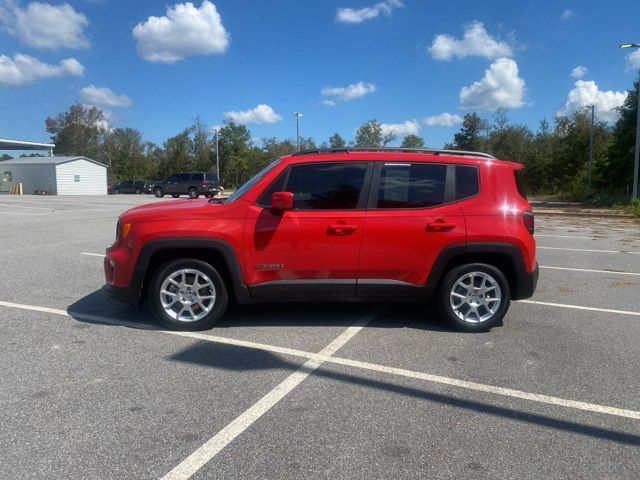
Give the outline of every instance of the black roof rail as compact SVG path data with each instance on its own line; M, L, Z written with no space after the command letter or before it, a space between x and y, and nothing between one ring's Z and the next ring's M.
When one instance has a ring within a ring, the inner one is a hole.
M423 148L407 148L385 147L367 147L363 148L359 147L347 147L343 148L309 149L292 154L295 156L326 153L339 153L364 152L419 153L428 153L437 155L441 154L446 155L472 156L492 159L496 158L494 156L483 152L468 151L460 150L435 149Z

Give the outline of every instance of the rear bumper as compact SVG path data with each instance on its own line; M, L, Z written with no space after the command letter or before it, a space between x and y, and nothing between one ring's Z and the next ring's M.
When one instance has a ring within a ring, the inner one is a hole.
M518 273L517 284L517 292L514 292L513 298L516 300L526 299L532 297L536 289L539 275L539 267L536 261L536 266L533 272L522 271Z

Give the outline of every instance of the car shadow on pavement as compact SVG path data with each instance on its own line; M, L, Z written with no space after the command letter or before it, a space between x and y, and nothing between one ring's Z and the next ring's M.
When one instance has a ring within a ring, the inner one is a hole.
M210 331L214 333L218 330L233 328L254 327L350 327L360 318L376 308L379 304L372 303L336 302L324 302L320 303L269 303L250 305L231 305L230 309ZM78 300L67 308L68 314L79 321L91 323L118 324L136 328L152 328L157 326L152 313L145 303L142 307L123 304L110 299L102 290L97 290ZM386 304L381 312L368 324L369 328L407 328L417 330L458 333L450 329L438 316L434 308L426 302L420 303L408 303Z
M453 407L527 424L537 425L552 429L634 446L640 446L640 435L577 422L480 401L467 399L451 394L438 393L425 388L416 388L400 384L405 378L399 378L397 383L375 379L353 373L336 372L336 369L345 369L341 366L332 369L330 365L326 364L313 371L312 375L333 381L417 399L424 401ZM193 364L214 369L222 369L235 371L276 369L294 371L300 369L300 364L289 361L282 356L266 351L240 346L200 341L168 357L170 361ZM600 423L604 419L600 418L594 419L594 423Z

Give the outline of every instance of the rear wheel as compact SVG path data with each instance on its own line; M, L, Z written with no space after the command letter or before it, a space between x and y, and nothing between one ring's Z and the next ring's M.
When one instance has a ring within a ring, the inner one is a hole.
M197 189L192 187L188 191L188 196L193 199L200 197Z
M168 328L180 330L199 330L212 327L222 316L227 308L228 300L227 288L217 270L207 263L193 259L179 259L167 263L158 269L151 281L148 297L151 308L159 322Z
M142 191L138 188L136 188L135 193L135 194L139 194L138 195L142 193Z
M119 194L120 192L120 190L119 189L115 189L114 192L114 194Z
M154 195L159 198L161 198L164 196L164 192L162 188L160 187L156 187L154 190Z
M457 266L446 274L441 284L438 294L438 305L441 312L448 323L458 330L468 332L483 332L489 330L503 319L510 305L511 295L508 282L502 271L492 265L476 263Z

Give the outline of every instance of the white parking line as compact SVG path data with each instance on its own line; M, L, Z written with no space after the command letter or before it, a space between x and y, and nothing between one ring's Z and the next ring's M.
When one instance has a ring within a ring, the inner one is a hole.
M84 252L80 253L83 255L89 256L104 257L105 257L105 254L94 253Z
M594 240L594 238L590 236L576 236L562 235L558 235L538 234L536 232L535 237L555 238L574 239L583 239Z
M640 273L626 272L621 271L603 270L588 269L574 268L563 267L549 266L544 266L540 265L539 268L544 269L560 270L581 272L592 273L599 273L608 274L623 275L640 276Z
M188 479L232 441L274 406L326 361L330 359L332 355L352 338L379 313L380 307L363 317L351 327L346 330L316 355L312 356L306 363L263 397L175 467L162 478L166 480Z
M580 305L562 304L557 303L547 302L528 300L517 300L516 303L524 303L547 306L550 306L562 308L582 310L599 312L620 314L625 315L640 316L640 312L620 310L600 308L596 307L588 307Z
M321 357L321 353L316 353L263 344L204 334L196 332L172 331L160 330L153 326L92 315L76 313L70 313L63 310L0 301L0 306L22 309L53 314L99 322L157 331L162 333L180 336L217 343L221 343L311 359L318 358L326 363L337 364L385 373L437 383L504 396L523 399L539 403L551 404L579 410L587 411L640 420L640 411L630 410L550 396L531 393L523 391L420 372L391 367L326 355ZM521 300L520 303L529 303L563 307L567 305ZM614 313L619 312L614 310L596 309Z
M575 251L580 252L608 253L631 254L640 255L640 252L634 251L605 250L591 249L568 248L556 247L536 246L538 249L547 250Z

